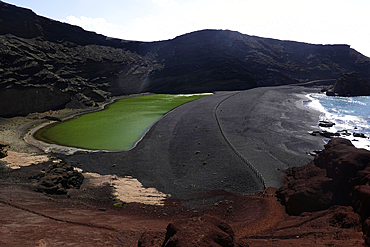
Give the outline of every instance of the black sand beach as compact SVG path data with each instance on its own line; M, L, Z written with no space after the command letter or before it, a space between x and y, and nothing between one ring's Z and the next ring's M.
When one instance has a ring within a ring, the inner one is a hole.
M323 148L323 138L309 135L307 131L317 124L320 113L310 110L302 105L306 93L319 92L319 88L307 88L300 86L282 86L280 87L267 87L235 92L217 92L213 95L191 102L179 107L164 117L156 123L133 150L114 153L80 153L70 156L64 156L67 162L84 170L105 174L115 174L119 176L132 176L136 178L146 187L154 187L167 194L171 194L173 198L179 198L194 192L220 189L247 194L254 194L262 191L264 187L263 180L268 187L278 188L281 184L282 170L294 166L302 166L314 158L305 152ZM253 166L260 174L262 179L253 170Z

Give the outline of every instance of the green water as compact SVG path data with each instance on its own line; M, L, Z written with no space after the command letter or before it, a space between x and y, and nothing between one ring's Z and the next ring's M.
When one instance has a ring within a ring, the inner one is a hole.
M160 119L164 114L180 105L199 98L205 96L204 94L190 95L170 95L159 94L155 95L151 95L121 99L110 105L104 110L83 115L77 118L46 126L35 133L34 137L45 142L68 146L90 149L117 150L126 150L132 148L135 143L153 123Z

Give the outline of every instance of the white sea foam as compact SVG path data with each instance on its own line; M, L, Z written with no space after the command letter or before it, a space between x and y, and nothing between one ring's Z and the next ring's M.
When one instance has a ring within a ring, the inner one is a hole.
M336 124L330 128L326 128L318 127L322 130L325 130L334 133L341 130L347 130L351 135L341 137L351 140L354 145L359 148L364 148L370 150L370 141L368 138L354 137L352 133L362 133L369 137L370 135L370 97L366 96L356 97L335 97L327 96L324 94L310 94L305 96L310 100L304 102L304 105L310 108L321 112L320 120L330 121Z

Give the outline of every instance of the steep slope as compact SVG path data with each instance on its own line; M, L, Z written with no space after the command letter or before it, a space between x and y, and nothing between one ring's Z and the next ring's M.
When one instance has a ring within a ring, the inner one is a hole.
M337 78L343 73L350 71L356 71L366 78L370 78L370 59L353 50L347 45L315 45L290 41L283 41L246 35L233 31L203 30L180 36L172 40L156 44L148 44L158 55L158 61L164 61L164 69L152 74L152 87L170 90L174 88L181 88L190 91L196 89L200 91L208 89L214 90L243 89L259 86L288 84L323 78Z
M67 107L87 107L115 95L145 92L166 93L207 92L218 90L241 90L261 86L280 85L324 78L339 78L342 73L357 72L367 81L370 77L370 58L364 56L346 45L315 45L290 41L283 41L246 35L234 31L220 30L204 30L182 35L171 40L156 42L141 42L116 39L86 31L79 27L56 21L37 15L30 10L14 6L0 1L0 116L13 116Z

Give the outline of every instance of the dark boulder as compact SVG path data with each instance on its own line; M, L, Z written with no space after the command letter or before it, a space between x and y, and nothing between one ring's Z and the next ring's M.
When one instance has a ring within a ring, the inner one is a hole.
M332 138L338 136L336 137L340 136L340 133L337 132L335 133L327 131L323 131L319 133L321 136L328 138Z
M0 141L0 159L5 157L8 155L8 151L7 147L9 145L5 143Z
M366 135L362 133L356 132L354 132L353 135L355 137L366 138Z
M322 127L331 127L335 125L335 123L334 122L326 121L321 120L320 122L319 120L319 126Z
M44 192L50 194L66 194L68 191L68 189L74 188L78 189L82 183L84 178L82 174L74 170L72 166L62 163L55 163L57 164L50 165L47 171L36 176L30 178L38 180L34 187L36 191L40 192Z
M239 241L235 238L233 229L224 221L218 218L207 215L199 217L195 217L188 219L180 219L175 221L167 226L167 232L161 247L197 247L210 246L239 247L245 247L250 246L244 242ZM153 245L154 243L158 244L157 237L153 237L150 233L144 233L141 238L138 245L142 247L147 246L161 246L159 245Z

